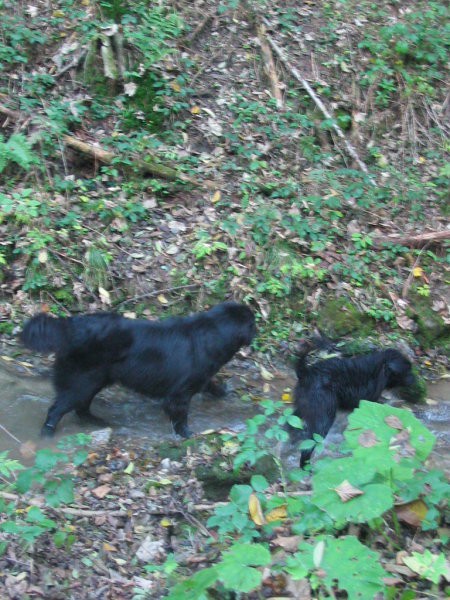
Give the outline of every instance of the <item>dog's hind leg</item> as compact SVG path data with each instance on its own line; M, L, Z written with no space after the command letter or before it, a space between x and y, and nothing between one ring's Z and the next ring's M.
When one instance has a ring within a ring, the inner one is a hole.
M46 437L52 437L59 422L64 415L75 410L79 416L83 417L89 414L89 408L92 400L98 391L103 387L96 378L86 373L75 373L68 377L66 373L62 381L58 381L58 373L55 381L56 397L55 401L48 411L46 419L41 431L41 436Z
M213 379L208 380L201 390L203 394L217 398L221 398L225 396L227 392L227 388L226 384L221 383L219 379L215 378L211 378Z
M192 433L188 427L188 413L191 396L181 395L183 396L174 396L167 398L164 408L165 413L169 416L171 422L175 433L185 438L190 437Z

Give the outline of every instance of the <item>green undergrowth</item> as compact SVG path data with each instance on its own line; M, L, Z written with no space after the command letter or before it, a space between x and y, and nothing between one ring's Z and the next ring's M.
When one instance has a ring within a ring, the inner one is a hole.
M302 332L302 328L318 323L330 334L364 336L376 331L399 333L399 319L413 345L446 348L449 333L439 313L424 319L422 303L434 313L439 278L433 274L444 273L450 259L444 245L419 250L387 240L384 232L426 227L427 214L446 211L450 174L437 106L441 100L449 47L445 4L417 2L396 14L390 3L358 3L362 25L354 22L355 4L352 0L320 4L307 14L317 22L318 56L330 80L314 84L317 93L336 109L336 119L350 137L357 128L365 142L359 149L369 166L370 178L336 152L331 123L321 115L301 88L287 84L284 109L245 86L235 86L212 153L188 151L189 141L203 114L191 79L199 67L193 54L176 51L175 43L189 28L168 4L105 0L94 5L57 0L51 13L15 10L14 3L4 0L6 29L0 44L0 91L6 94L18 68L21 74L12 108L29 117L32 128L19 133L8 128L0 139L0 172L5 181L0 194L0 224L5 234L0 250L0 282L24 293L27 300L47 302L53 312L82 311L93 305L154 314L181 312L235 295L261 309L259 346L262 350ZM111 164L93 167L91 159L62 151L62 136L82 134L92 141L96 129L102 130L100 145L116 155ZM175 166L194 181L218 178L217 190L207 193L184 181L170 181L142 175L132 162L138 158ZM60 51L61 70L79 55L72 99L53 73L32 66L37 56L52 57ZM287 34L299 34L307 24L293 6L274 6L280 28ZM404 132L386 146L383 139L401 113L420 126L411 138ZM365 99L365 110L340 102L340 87L357 88ZM397 300L413 274L415 292L405 310ZM225 3L220 12L226 20L241 3ZM348 25L353 45L342 43L340 28ZM154 236L182 220L187 228ZM192 210L179 218L176 211L192 203ZM206 209L215 211L204 221L196 217ZM62 43L69 34L76 42L68 49ZM158 301L158 289L170 291ZM429 132L426 140L419 134L424 128Z
M254 465L262 454L270 454L278 464L284 493L272 493L268 480L262 475L254 475L247 485L235 485L231 490L228 505L218 506L206 525L216 531L216 543L222 557L211 566L197 572L172 588L168 597L172 600L187 598L208 600L215 597L230 598L236 593L262 592L268 582L277 580L280 592L291 581L306 580L314 598L345 591L348 598L374 597L377 593L392 599L396 592L387 582L388 574L383 565L388 557L403 547L405 563L419 575L419 580L404 578L400 585L401 593L413 598L422 591L435 597L448 574L445 566L444 549L446 538L437 532L448 499L449 487L442 472L427 469L425 462L434 445L434 437L409 411L364 401L350 416L341 458L319 458L312 468L312 494L297 495L291 486L306 476L300 469L285 470L273 448L287 440L286 422L299 427L298 420L272 402L263 402L264 413L248 420L246 431L236 436L224 435L226 454L237 472L246 465ZM430 534L430 549L415 552L404 545L408 536L403 520L405 506L416 515L416 527ZM292 541L282 552L284 541ZM359 533L350 533L357 524ZM381 535L384 544L376 544Z
M58 443L56 449L41 449L36 452L33 465L25 468L18 460L9 459L7 451L0 454L1 489L6 494L0 498L0 510L3 516L0 526L0 554L5 554L10 543L17 541L26 549L31 550L38 539L48 533L56 547L69 549L75 541L74 528L68 518L65 523L49 518L48 514L53 508L74 502L74 488L73 471L85 461L87 456L86 446L90 438L82 433L78 435L64 438ZM33 503L30 492L43 498L43 503ZM15 494L20 501L19 506L14 498Z

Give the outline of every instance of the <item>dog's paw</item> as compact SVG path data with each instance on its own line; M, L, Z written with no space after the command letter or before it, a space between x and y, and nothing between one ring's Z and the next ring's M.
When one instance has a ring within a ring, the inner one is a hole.
M40 434L41 437L44 438L50 438L54 436L55 432L55 428L45 424L42 428Z

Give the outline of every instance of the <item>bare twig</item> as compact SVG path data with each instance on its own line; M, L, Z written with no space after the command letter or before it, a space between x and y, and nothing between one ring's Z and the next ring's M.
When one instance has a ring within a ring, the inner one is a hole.
M186 46L190 46L204 30L215 16L215 15L210 13L205 16L191 33L180 40L181 45Z
M264 26L260 25L257 29L259 42L260 42L261 49L264 62L265 71L271 85L272 96L275 98L277 107L278 109L282 109L284 105L283 98L280 88L280 85L272 53L269 45L267 42L267 34Z
M418 235L404 236L388 236L381 238L375 238L374 241L377 247L381 247L381 245L386 243L403 245L410 247L419 247L430 244L443 242L450 239L450 230L445 230L441 231L434 231L423 233Z
M15 436L7 429L2 425L0 423L0 429L1 429L9 436L15 441L20 444L22 444L21 440L20 440Z
M295 67L291 65L283 49L267 34L267 39L272 49L287 69L302 86L311 98L317 107L325 117L326 119L330 119L332 128L345 146L347 152L365 174L369 176L370 185L376 186L376 184L370 176L369 170L364 162L359 157L354 147L348 141L342 130L337 124L332 115L321 100L314 91L309 84ZM262 19L265 25L271 28L271 24L266 19Z
M190 183L196 186L203 187L209 189L216 189L216 184L211 181L199 181L188 176L174 168L160 163L152 156L148 155L148 161L133 157L131 164L124 168L135 168L144 173L153 175L164 179L173 180L179 180ZM93 158L97 161L104 164L110 164L119 158L119 156L94 144L83 141L71 135L65 135L61 138L65 145L74 149ZM0 103L0 113L12 119L16 120L25 119L26 115L8 108Z
M171 292L176 291L182 289L192 289L197 287L201 284L186 284L188 285L175 286L175 287L158 290L138 295L119 302L117 303L113 303L112 306L117 307L127 303L146 298L152 297L158 294L162 294Z

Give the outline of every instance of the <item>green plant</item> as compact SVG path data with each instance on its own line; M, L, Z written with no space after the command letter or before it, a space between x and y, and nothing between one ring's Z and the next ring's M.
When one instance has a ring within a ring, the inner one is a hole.
M46 504L42 507L29 505L25 509L17 507L15 502L0 498L0 510L7 516L0 525L0 531L4 534L0 540L0 554L6 550L8 543L8 536L15 536L25 545L32 544L37 538L45 533L51 533L53 541L57 547L70 546L75 540L73 533L73 527L69 524L61 525L56 521L47 517L44 506L55 507L63 503L73 502L73 480L70 474L66 470L67 465L78 466L83 463L87 456L87 451L77 447L85 444L89 440L88 436L80 434L72 437L62 439L58 444L58 450L45 449L39 450L36 454L34 465L29 468L25 468L15 460L8 459L7 453L1 453L0 458L0 475L4 482L3 486L22 494L33 488L38 488L44 496Z
M353 536L347 536L337 539L330 536L318 536L313 543L304 542L299 545L299 550L293 556L288 558L285 569L294 579L303 579L308 576L313 590L334 594L336 588L346 591L349 600L364 598L372 598L384 590L383 578L387 576L387 572L380 566L380 556L363 545Z
M192 251L196 259L200 260L217 252L218 251L227 251L227 246L224 242L217 240L213 240L210 234L206 231L198 231L197 234L198 241L196 243L193 247Z
M401 526L396 515L395 502L424 502L429 509L421 527L434 529L438 526L441 509L447 501L450 487L441 471L425 471L423 464L433 448L434 437L410 412L376 403L364 401L350 416L345 435L348 456L336 459L322 458L316 462L312 477L313 495L299 498L291 495L287 487L282 497L268 494L268 481L261 475L252 476L251 485L235 485L230 492L230 504L218 507L208 522L208 527L216 527L222 545L232 538L234 543L215 566L197 573L175 587L168 597L176 600L184 595L188 598L212 598L207 589L244 591L256 590L261 583L260 572L255 571L255 566L271 565L272 572L287 573L294 579L308 579L312 589L319 595L335 593L336 589L345 591L349 598L373 597L386 591L384 580L387 575L380 563L380 556L352 535L339 536L339 531L349 523L366 524L366 538L370 543L370 531L382 529L384 519L391 518L398 535ZM278 403L264 402L264 413L248 420L246 431L235 437L224 436L225 444L239 444L233 460L235 468L242 468L244 464L254 464L269 452L273 453L274 441L285 441L285 425L291 417L288 411L275 418L280 408ZM321 530L329 533L305 540L299 537L297 550L290 555L272 556L262 551L264 541L270 539L275 525L286 518L290 520L293 533L310 536ZM436 584L445 571L443 555L411 555L409 564L425 578ZM238 577L237 559L245 567ZM301 474L298 470L292 474L294 480ZM272 449L267 449L267 440L272 441ZM260 427L264 427L265 435L261 438ZM283 479L283 468L280 463L280 473ZM259 538L260 543L250 543ZM298 420L291 424L298 426Z
M29 170L30 166L38 163L38 156L33 151L29 141L23 134L13 134L5 143L4 138L0 133L0 173L2 173L8 165L10 163L14 163L21 168L25 170Z

